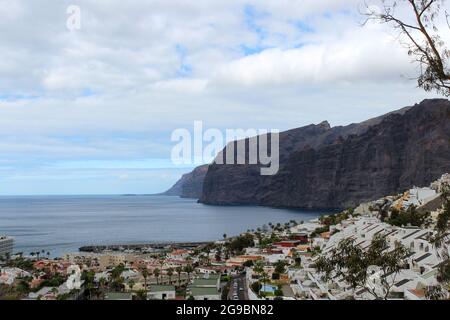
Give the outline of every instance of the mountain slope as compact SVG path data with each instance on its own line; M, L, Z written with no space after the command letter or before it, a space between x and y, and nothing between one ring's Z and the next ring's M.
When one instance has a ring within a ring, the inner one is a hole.
M206 175L208 169L208 165L204 165L196 168L191 172L183 175L181 179L177 181L177 183L168 190L161 195L170 196L179 196L183 198L191 198L196 199L200 198L202 194L203 184L204 179Z
M203 191L200 201L207 204L221 205L250 204L289 207L326 208L340 208L354 205L362 201L368 201L390 194L402 191L412 185L427 185L444 173L450 171L450 101L442 99L426 100L419 104L358 124L341 127L330 128L327 122L288 131L280 134L280 171L275 176L260 176L258 165L210 165L203 184Z

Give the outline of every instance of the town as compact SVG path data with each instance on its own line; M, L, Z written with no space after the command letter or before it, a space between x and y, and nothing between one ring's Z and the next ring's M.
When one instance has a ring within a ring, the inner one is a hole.
M13 253L14 238L0 236L0 299L47 300L341 300L345 299L368 300L378 299L405 300L449 299L449 271L448 227L450 210L449 184L450 175L446 174L428 187L411 189L402 194L384 197L335 214L308 221L291 221L284 223L270 223L235 237L224 235L222 239L209 243L171 244L152 246L90 248L90 252L69 253L53 260L48 252Z

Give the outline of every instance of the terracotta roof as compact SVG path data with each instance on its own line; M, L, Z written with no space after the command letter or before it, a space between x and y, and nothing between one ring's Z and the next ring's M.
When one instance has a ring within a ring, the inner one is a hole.
M424 290L410 289L407 290L416 296L420 298L421 298L425 297L425 293Z
M175 250L170 253L171 255L175 255L188 254L189 252L188 250L182 249L177 249L179 250Z

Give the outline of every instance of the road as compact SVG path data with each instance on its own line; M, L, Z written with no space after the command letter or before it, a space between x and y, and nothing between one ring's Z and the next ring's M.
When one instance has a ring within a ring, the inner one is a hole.
M228 296L228 300L236 300L233 298L237 295L240 301L241 300L249 300L248 295L246 279L245 275L241 274L242 275L233 276Z

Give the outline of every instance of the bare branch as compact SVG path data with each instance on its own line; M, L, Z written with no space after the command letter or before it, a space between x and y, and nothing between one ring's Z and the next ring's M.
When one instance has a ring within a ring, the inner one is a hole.
M406 45L409 55L414 57L413 61L419 64L420 68L420 75L416 78L419 86L428 91L434 90L446 96L450 96L450 71L448 68L450 56L450 52L445 46L438 33L438 29L435 22L438 17L442 17L450 29L450 18L449 14L441 9L444 0L382 0L383 4L383 9L381 13L372 10L365 4L367 10L364 15L366 18L364 25L373 20L385 24L390 24L395 29L400 29L400 35L405 36L407 40ZM406 3L406 9L409 8L413 22L407 22L396 14L395 9L401 3ZM401 43L405 44L401 39Z

